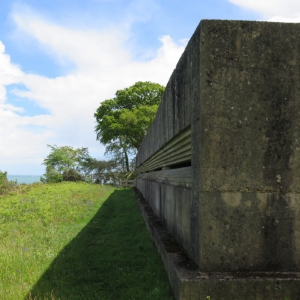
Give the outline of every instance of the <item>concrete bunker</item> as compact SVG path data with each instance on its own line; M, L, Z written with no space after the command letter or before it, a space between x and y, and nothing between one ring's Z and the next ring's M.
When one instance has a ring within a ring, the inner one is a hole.
M300 108L300 24L237 21L203 20L190 40L167 85L163 99L156 116L138 152L136 160L139 174L136 185L152 210L181 245L198 270L190 279L189 283L183 278L176 279L169 270L169 276L177 299L203 299L207 296L220 295L210 299L283 299L290 297L300 299L299 273L300 269ZM231 280L224 280L229 273L234 275ZM202 274L220 274L216 276L210 275L204 280ZM243 279L246 272L249 280ZM248 295L255 290L254 297ZM242 288L236 283L244 283Z

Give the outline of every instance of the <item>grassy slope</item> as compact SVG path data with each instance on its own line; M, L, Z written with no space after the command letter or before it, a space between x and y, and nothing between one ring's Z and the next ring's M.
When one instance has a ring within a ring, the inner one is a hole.
M43 185L35 187L22 195L0 198L0 299L6 300L23 299L59 299L63 300L72 299L173 299L163 266L147 232L132 191L128 190L116 190L112 188L80 183L64 183L56 185Z

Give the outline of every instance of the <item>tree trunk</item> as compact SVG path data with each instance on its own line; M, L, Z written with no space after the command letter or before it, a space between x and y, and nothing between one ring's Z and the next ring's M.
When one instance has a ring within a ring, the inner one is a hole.
M129 165L129 161L126 149L124 148L123 148L125 160L126 170L127 173L130 172Z
M125 159L125 164L127 174L129 172L130 172L129 166L129 162L127 153L126 148L123 148L124 155Z

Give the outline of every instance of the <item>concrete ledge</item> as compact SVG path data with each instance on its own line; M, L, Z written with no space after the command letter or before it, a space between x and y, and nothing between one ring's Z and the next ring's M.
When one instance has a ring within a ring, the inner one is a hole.
M201 272L197 267L195 263L191 261L171 234L166 230L161 221L154 213L146 201L139 192L135 190L142 214L144 218L153 240L161 256L167 272L174 294L176 300L300 300L300 272L294 272L213 272L209 273Z

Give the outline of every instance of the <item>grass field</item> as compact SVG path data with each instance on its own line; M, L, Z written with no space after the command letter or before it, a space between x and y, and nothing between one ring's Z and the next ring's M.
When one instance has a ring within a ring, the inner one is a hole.
M0 300L49 299L53 300L106 299L147 299L152 300L173 299L165 271L159 256L153 246L131 189L121 190L106 186L92 185L84 183L61 183L48 185L37 184L22 194L0 197Z

